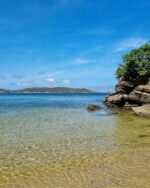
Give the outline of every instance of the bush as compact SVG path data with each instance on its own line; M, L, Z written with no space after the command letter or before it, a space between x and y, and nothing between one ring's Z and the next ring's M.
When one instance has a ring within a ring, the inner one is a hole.
M123 56L123 64L120 64L116 72L116 75L119 80L134 81L139 82L146 81L150 76L150 40L149 42L141 46L140 48L132 50L131 52Z

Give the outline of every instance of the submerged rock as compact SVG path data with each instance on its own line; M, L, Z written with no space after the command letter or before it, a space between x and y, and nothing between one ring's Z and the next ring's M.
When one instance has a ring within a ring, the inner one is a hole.
M133 107L132 109L136 115L138 115L142 117L145 117L150 118L150 104L146 104L148 105L144 105L139 107Z
M142 134L138 136L141 138L143 138L150 137L150 135Z
M89 104L87 107L87 110L90 111L100 110L104 108L101 107L93 104Z

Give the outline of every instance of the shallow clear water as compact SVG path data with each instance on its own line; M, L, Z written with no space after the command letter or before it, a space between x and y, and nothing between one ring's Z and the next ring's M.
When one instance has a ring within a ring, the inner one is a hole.
M106 96L101 94L22 94L18 95L13 94L9 95L0 95L0 136L1 158L0 163L1 167L0 174L0 187L19 187L33 187L72 188L121 187L149 187L150 183L150 120L136 116L131 112L119 112L119 114L112 114L110 110L100 102ZM103 110L95 112L87 112L86 107L89 102L103 106Z

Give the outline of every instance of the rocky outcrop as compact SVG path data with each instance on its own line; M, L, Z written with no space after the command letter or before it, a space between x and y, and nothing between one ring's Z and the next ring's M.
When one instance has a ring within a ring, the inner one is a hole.
M87 110L90 111L101 110L103 108L101 107L96 105L90 104L87 106Z
M136 115L143 117L145 117L150 118L150 104L146 105L145 105L138 107L133 107L132 109Z
M123 82L119 82L116 86L115 89L117 93L123 94L127 94L131 92L135 86L133 83L126 81L121 81Z
M140 85L136 85L133 83L125 81L121 81L117 84L115 88L116 92L112 94L111 93L108 97L107 96L103 102L108 106L111 107L122 107L126 109L135 109L140 106L144 106L145 111L147 110L147 106L145 109L145 105L148 104L150 105L150 78L149 80L146 84ZM139 114L138 112L137 114Z

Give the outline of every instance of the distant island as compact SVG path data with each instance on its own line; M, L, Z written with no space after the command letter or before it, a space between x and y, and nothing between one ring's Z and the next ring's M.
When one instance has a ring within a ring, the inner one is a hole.
M95 92L85 88L76 88L60 87L49 88L47 87L34 87L32 88L27 88L18 90L14 90L0 89L0 93L7 93L5 94L10 93L93 93Z

